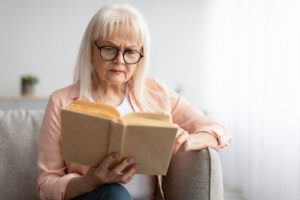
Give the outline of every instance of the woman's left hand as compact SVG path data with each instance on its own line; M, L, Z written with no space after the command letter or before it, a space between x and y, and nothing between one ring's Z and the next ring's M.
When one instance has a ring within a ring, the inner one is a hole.
M176 139L173 150L173 155L179 150L184 152L188 151L189 141L189 135L187 131L185 131L179 127L178 126L177 136L176 134Z
M184 152L192 150L199 150L208 147L210 147L216 150L216 151L220 151L220 148L218 142L216 138L210 134L206 132L201 132L193 134L189 134L188 132L176 125L178 129L176 139L173 150L173 155L177 153L179 151Z

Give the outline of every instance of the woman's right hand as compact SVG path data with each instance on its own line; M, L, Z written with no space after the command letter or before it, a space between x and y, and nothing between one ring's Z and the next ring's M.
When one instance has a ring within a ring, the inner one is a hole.
M129 157L124 159L118 164L113 168L109 171L109 165L110 167L111 163L118 159L119 155L118 153L111 153L104 159L103 160L97 168L93 168L91 167L83 177L82 176L83 180L91 190L93 190L98 187L104 184L115 183L117 182L125 184L129 182L134 176L138 168L138 164L133 165L127 172L122 174L121 172L126 168L133 163L133 158Z

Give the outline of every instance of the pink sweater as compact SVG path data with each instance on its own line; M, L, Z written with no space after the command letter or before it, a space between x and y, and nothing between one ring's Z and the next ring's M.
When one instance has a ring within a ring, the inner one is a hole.
M77 83L54 92L50 97L40 132L39 143L38 168L39 168L38 189L38 193L41 199L63 200L67 184L72 178L84 175L87 171L89 167L65 161L62 159L61 148L61 109L68 105L72 101L79 98L79 84ZM145 84L147 89L151 95L165 112L170 115L174 123L180 127L180 131L186 131L192 137L205 132L209 133L216 137L218 141L220 150L231 143L231 135L224 127L205 115L195 107L184 100L180 95L169 89L165 88L152 78L147 78ZM139 105L135 98L134 91L131 89L129 93L129 98L135 112L144 110ZM156 195L157 199L163 199L162 180L161 176L158 176L157 190ZM195 143L192 150L203 148L203 145L198 147Z

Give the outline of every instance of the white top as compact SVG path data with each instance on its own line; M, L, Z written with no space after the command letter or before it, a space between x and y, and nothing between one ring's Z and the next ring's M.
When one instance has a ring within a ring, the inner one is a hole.
M136 174L132 180L128 183L126 184L122 184L128 191L134 200L154 200L155 188L156 183L156 179L154 175L146 175ZM121 116L125 114L133 112L133 109L129 100L128 96L129 90L128 85L126 89L126 93L125 97L120 105L116 107ZM89 95L88 100L92 102L95 102L93 98Z

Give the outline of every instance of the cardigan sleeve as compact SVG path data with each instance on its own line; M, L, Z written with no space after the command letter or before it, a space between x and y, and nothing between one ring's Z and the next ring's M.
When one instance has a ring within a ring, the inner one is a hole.
M50 97L44 117L40 132L38 148L39 146L38 160L37 162L39 173L37 191L41 199L62 200L64 199L66 187L68 183L71 179L80 175L76 173L72 173L66 174L66 168L65 163L62 158L61 149L61 112L55 101L55 93Z
M169 104L172 117L173 123L177 124L183 129L185 129L180 131L186 131L190 134L200 134L204 132L208 133L214 136L217 139L219 150L225 147L232 142L231 141L232 135L225 127L218 123L213 119L203 114L203 112L196 108L196 107L189 103L181 96L175 92L169 89L165 89L168 97Z

